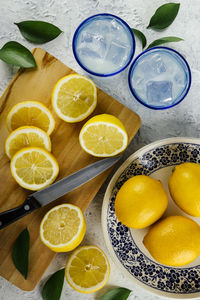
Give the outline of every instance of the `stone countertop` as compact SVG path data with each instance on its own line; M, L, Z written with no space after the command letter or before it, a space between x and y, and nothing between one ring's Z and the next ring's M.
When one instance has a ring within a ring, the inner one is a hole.
M18 22L23 20L32 19L48 21L54 23L65 32L55 40L41 46L80 74L85 74L75 60L72 52L71 43L74 31L81 21L94 14L105 12L115 14L122 18L131 26L143 31L147 35L148 43L163 36L179 36L185 40L181 42L168 45L179 52L186 58L190 65L192 73L192 85L189 93L182 103L168 110L156 111L145 108L134 99L129 91L127 78L128 68L121 74L108 79L93 78L96 84L109 94L139 114L142 120L142 127L124 155L124 159L136 150L147 144L157 140L169 137L199 137L200 131L200 42L199 30L200 26L200 0L182 0L179 13L174 23L162 33L146 29L150 18L159 5L170 2L163 0L144 1L138 0L115 0L111 1L105 0L61 0L9 0L5 1L1 0L0 19L0 48L9 40L16 40L31 49L32 45L24 40L13 22ZM68 299L76 300L83 299L97 299L104 293L112 287L121 286L129 288L133 291L130 296L129 300L155 300L160 298L143 289L124 276L112 260L105 245L101 228L101 207L106 186L104 185L85 213L87 224L87 229L83 244L95 244L101 247L107 254L111 264L111 275L107 284L101 291L88 295L80 294L70 288L66 281L64 285L61 300ZM41 287L49 275L65 265L68 254L58 254L56 258L46 271L41 281L34 291L25 292L8 283L4 278L0 278L0 300L37 300L41 299ZM7 65L0 60L0 94L2 94L17 68ZM137 40L136 56L142 51L140 44Z

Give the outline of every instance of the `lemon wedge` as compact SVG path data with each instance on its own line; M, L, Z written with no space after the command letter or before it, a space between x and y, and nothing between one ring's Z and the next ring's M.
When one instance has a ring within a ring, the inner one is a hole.
M53 208L47 212L42 221L40 227L40 237L42 242L48 247L52 250L56 252L64 252L72 250L80 244L85 234L86 230L86 224L84 216L80 208L74 205L70 204L62 204Z
M122 152L127 147L128 141L128 136L125 128L121 121L113 115L105 114L100 114L102 115L97 115L93 117L85 123L80 132L79 139L81 147L88 153L94 156L99 157L104 157L113 156L118 154Z
M27 189L34 190L38 190L43 188L51 184L55 180L57 176L59 171L59 167L57 162L53 155L47 151L41 148L33 147L28 147L20 150L12 157L10 165L12 175L19 185Z
M51 113L48 108L41 103L36 101L25 101L17 104L12 108L8 114L7 119L7 126L9 131L11 131L23 126L32 126L39 127L50 135L54 129L55 127L55 121L52 114Z
M67 262L65 270L65 276L67 281L72 288L81 293L92 293L100 289L105 285L108 280L110 273L110 267L109 262L106 256L103 251L99 248L95 246L84 246L77 249L72 253Z
M5 144L5 151L7 155L10 159L16 152L23 148L28 147L40 147L45 149L50 152L51 150L51 142L49 137L46 132L45 132L39 128L31 126L25 126L17 129L11 132L9 136L7 138Z
M96 106L97 102L97 90L95 85L93 81L86 77L81 75L75 74L71 74L73 75L68 75L60 79L56 84L53 90L52 95L52 105L57 115L63 120L67 122L77 122L81 121L90 115L94 110Z

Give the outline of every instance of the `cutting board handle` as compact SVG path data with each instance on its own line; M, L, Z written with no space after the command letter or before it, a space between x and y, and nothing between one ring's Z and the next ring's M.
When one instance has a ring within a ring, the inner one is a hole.
M41 206L33 196L28 196L22 205L19 206L9 210L0 213L0 229L2 229L12 223L30 213Z

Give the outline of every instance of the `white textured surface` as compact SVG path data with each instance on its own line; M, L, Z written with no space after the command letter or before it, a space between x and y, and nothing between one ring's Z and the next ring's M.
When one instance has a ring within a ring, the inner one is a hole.
M72 0L9 0L5 1L1 0L0 17L0 47L9 40L16 40L31 49L32 45L24 40L13 23L29 19L45 20L53 23L61 28L65 32L58 39L41 46L69 66L79 72L83 73L73 57L71 43L74 31L80 22L90 15L102 12L107 12L115 14L127 21L130 25L142 30L146 33L149 43L159 37L175 35L184 38L185 41L168 45L184 55L190 64L192 72L192 84L190 92L184 101L174 108L163 111L154 111L144 107L134 100L128 89L127 70L120 75L107 79L94 78L95 82L108 93L138 113L141 117L143 124L139 133L127 151L125 157L139 148L153 141L167 137L180 136L199 137L200 133L200 44L199 30L200 26L200 0L181 0L181 6L177 19L165 32L157 32L145 29L150 18L158 6L169 1L129 0ZM139 287L123 276L113 263L105 246L102 234L100 221L102 201L105 187L98 194L86 212L87 230L83 244L95 244L101 247L107 254L111 263L111 275L108 284L96 294L84 295L72 290L65 282L61 300L97 299L112 286L123 286L133 290L129 300L155 300L160 298ZM65 265L68 254L59 254L46 272L42 280L33 292L24 292L12 285L4 279L0 277L0 300L9 300L42 299L40 294L42 285L50 274ZM0 95L3 92L13 75L16 69L0 61ZM136 54L141 52L141 44L137 43Z

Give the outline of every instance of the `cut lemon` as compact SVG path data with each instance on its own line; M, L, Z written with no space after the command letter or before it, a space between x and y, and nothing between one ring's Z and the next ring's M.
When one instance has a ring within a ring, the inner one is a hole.
M85 123L80 132L79 139L81 147L88 153L94 156L101 157L113 156L118 154L123 151L127 147L128 139L127 133L125 128L119 119L112 115L106 114L102 114L93 117Z
M12 108L8 114L7 119L7 126L9 131L15 130L19 127L24 126L32 126L39 127L50 135L54 129L55 127L55 121L49 109L39 102L35 101L25 101L17 104Z
M59 80L56 84L53 90L52 95L52 104L55 111L58 116L62 119L67 122L77 122L81 121L90 115L94 110L96 106L97 102L97 90L95 85L92 80L84 76L76 74L72 74L64 77Z
M62 252L71 251L81 243L85 234L86 230L86 224L84 216L80 208L74 205L68 204L63 204L57 206L53 208L49 211L47 213L44 217L41 223L40 228L40 237L43 243L52 250L56 252Z
M108 280L110 273L110 267L109 262L106 256L103 251L99 248L95 246L84 246L77 249L72 253L67 262L65 272L66 279L70 286L79 292L84 293L92 293L100 289L105 285Z
M10 165L12 175L19 185L27 189L34 190L38 190L43 188L51 184L55 180L57 176L59 171L59 167L57 162L53 155L47 151L41 148L33 147L28 147L20 150L12 157Z
M44 148L48 151L51 151L51 142L49 137L46 132L45 132L39 128L31 126L25 126L17 129L10 133L10 134L6 140L5 145L5 151L7 155L10 159L16 152L23 148L28 147L39 147Z

